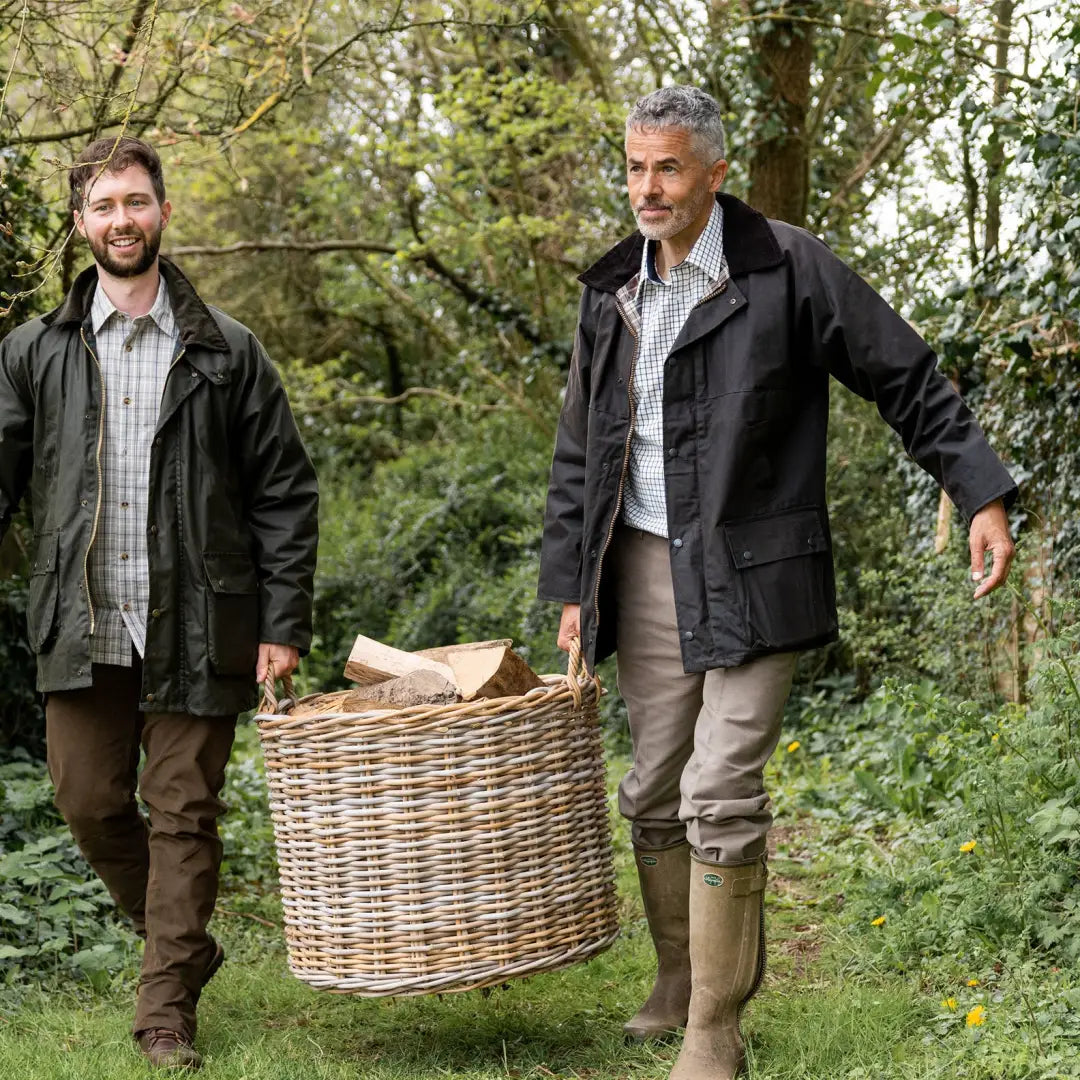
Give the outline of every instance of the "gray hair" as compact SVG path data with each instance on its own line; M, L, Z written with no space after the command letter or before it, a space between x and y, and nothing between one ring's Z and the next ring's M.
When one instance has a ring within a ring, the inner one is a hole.
M686 130L691 136L695 151L706 166L725 157L725 133L719 104L712 96L693 86L674 85L661 88L643 97L636 102L626 119L627 134L633 129L662 129L677 128Z

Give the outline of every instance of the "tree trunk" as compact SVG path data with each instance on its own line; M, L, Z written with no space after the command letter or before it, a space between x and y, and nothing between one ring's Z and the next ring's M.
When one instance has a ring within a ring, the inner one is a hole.
M999 133L1000 121L995 120L987 155L987 180L986 223L984 239L984 257L988 259L998 251L1001 216L1001 188L1003 179L1005 154L1003 144ZM1009 46L1014 8L1014 0L999 0L994 6L995 28L995 69L993 103L995 107L1002 103L1008 90L1009 80L1007 72Z
M808 200L809 162L806 129L813 47L813 27L810 23L790 21L779 14L764 21L751 23L752 58L751 67L760 97L759 116L761 135L754 148L750 162L750 204L767 215L800 226L805 225ZM813 17L817 12L817 3L781 8L784 13L800 17Z

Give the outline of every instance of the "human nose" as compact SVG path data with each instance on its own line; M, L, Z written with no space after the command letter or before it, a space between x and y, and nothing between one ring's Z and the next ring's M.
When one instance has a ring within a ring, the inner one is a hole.
M642 193L646 195L657 194L661 191L660 177L657 172L651 170L647 170L643 173L642 182Z

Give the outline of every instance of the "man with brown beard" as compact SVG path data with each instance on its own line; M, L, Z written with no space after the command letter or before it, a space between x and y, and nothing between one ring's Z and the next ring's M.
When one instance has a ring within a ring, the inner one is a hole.
M172 213L157 152L141 140L126 138L97 140L82 152L70 173L71 209L95 259L57 309L14 330L0 345L0 537L26 492L34 530L27 617L30 645L37 655L38 689L45 694L48 763L57 805L89 863L145 941L133 1033L154 1066L198 1068L202 1060L193 1047L200 991L221 965L225 953L206 931L216 900L221 851L216 822L237 715L255 704L255 685L268 673L287 675L310 644L312 588L317 538L317 485L278 375L251 331L203 302L178 268L157 253ZM137 786L149 820L135 803Z

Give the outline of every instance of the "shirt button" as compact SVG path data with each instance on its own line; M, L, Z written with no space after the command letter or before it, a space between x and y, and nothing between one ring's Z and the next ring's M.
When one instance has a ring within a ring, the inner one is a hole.
M122 552L120 555L120 559L124 561L128 560L129 556L130 555L126 552Z
M131 611L131 604L125 601L122 605L122 610L127 611Z
M130 405L131 403L131 399L129 396L125 396L122 400L124 405Z
M693 631L688 630L683 632L683 639L689 641L694 639L694 635Z
M127 344L126 346L125 344L125 351L129 352L133 351L133 347L131 344Z
M129 503L125 501L124 501L120 503L120 507L124 509L129 508Z
M677 538L672 541L672 546L677 549L681 548L683 546L683 542L681 538Z

